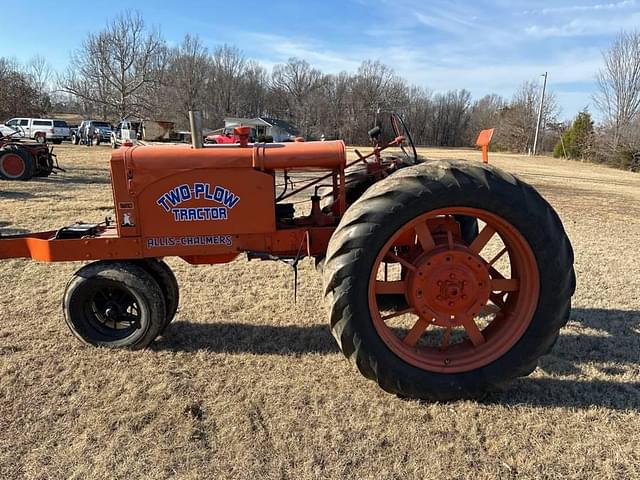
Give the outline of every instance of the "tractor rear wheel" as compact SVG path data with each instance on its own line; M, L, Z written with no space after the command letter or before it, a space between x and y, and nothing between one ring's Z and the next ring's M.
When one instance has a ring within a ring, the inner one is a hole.
M529 185L491 166L459 161L442 161L422 164L401 170L371 187L344 215L329 244L323 274L325 294L329 304L332 332L344 354L353 361L363 375L377 382L384 390L408 397L439 401L478 397L517 377L527 375L535 369L539 358L550 350L569 315L571 297L575 288L572 249L559 218L550 205ZM403 310L389 312L378 302L379 294L403 295L407 305ZM464 240L459 216L474 218L481 227L471 244Z
M375 175L368 174L365 169L362 169L351 172L346 175L345 181L346 201L347 205L351 205L363 195L368 188L377 182ZM378 305L386 310L401 310L407 308L407 304L404 295L391 293L385 294L377 294ZM454 218L460 225L462 237L469 245L474 240L478 233L478 224L475 218L461 215ZM321 273L324 266L324 257L317 257L315 263L317 270ZM324 208L325 213L330 212L333 208L333 204ZM404 165L403 169L410 165Z
M166 303L166 315L165 322L160 332L161 334L174 318L178 308L179 302L179 286L176 278L172 270L163 260L154 258L149 258L135 262L152 275L162 290Z
M132 262L108 261L98 261L85 266L76 273L67 286L63 302L65 321L75 336L86 344L116 348L142 349L149 345L156 337L164 326L166 317L166 302L161 288L153 276L144 268Z
M33 177L34 171L34 160L28 152L22 149L12 146L8 146L0 150L0 178L10 180L29 180Z

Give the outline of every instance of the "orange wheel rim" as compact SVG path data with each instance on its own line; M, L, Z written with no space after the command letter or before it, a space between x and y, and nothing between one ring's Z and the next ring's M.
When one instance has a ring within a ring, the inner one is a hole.
M15 178L19 177L24 174L26 167L23 160L19 155L13 153L9 153L3 155L0 159L0 169L7 177L11 178Z
M532 320L539 299L539 274L534 253L520 232L507 221L491 212L467 207L452 207L426 213L403 225L386 243L376 258L370 277L368 297L374 327L388 348L405 361L421 369L441 373L456 373L470 371L487 365L506 353L522 337ZM473 217L484 225L469 246L465 243L454 215ZM406 309L388 313L380 310L376 295L403 294L408 304ZM389 279L386 275L388 264L398 266L402 272L399 278ZM394 325L401 320L403 325Z

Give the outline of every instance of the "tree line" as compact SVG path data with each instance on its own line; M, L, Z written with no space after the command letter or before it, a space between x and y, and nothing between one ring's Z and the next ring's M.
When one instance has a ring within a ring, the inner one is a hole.
M114 121L129 115L176 122L181 129L188 126L187 112L192 109L202 109L205 127L216 128L222 126L224 117L275 117L294 124L305 138L340 138L352 144L367 143L366 133L373 125L381 112L394 111L402 113L418 145L449 147L470 146L481 129L496 127L493 148L523 153L530 151L533 145L541 92L538 82L523 82L510 99L493 94L474 100L469 91L463 89L437 93L423 87L412 85L380 61L364 60L356 71L326 74L303 59L293 58L269 71L256 61L247 59L240 49L227 44L209 50L198 36L187 35L178 46L170 47L156 28L148 26L140 13L127 11L108 22L103 30L88 35L72 56L67 70L54 74L42 58L36 58L24 66L0 57L0 114L4 117L55 112L77 113ZM556 95L547 91L542 119L541 151L553 151L562 156L609 162L621 154L639 148L637 126L640 107L640 33L622 33L604 57L604 66L597 76L598 91L594 97L595 105L603 114L603 124L591 128L577 151L570 135L574 122L560 122Z

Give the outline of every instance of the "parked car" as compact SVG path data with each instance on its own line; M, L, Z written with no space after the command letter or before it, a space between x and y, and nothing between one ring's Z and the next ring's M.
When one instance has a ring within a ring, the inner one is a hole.
M39 142L50 141L56 144L60 144L64 139L70 137L70 131L65 121L59 120L35 118L12 118L5 123L6 126L18 131L17 137L34 139Z
M83 143L87 135L87 131L91 132L92 144L96 146L104 142L109 143L113 129L110 123L104 121L88 120L83 120L77 128L72 134L72 143L76 145Z
M179 132L175 131L175 125L173 122L150 120L134 120L130 118L125 118L118 123L111 135L111 144L114 149L120 147L124 142L133 144L140 140L154 142L180 141L183 137Z
M235 144L240 142L240 138L234 133L234 127L224 127L224 128L212 131L211 133L205 136L204 141L205 144ZM256 129L252 127L250 137L250 143L255 142L256 136Z

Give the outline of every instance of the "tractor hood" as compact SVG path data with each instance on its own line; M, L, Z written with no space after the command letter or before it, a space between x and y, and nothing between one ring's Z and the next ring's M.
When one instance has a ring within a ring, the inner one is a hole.
M267 171L291 169L314 170L324 170L344 167L346 163L346 151L343 141L328 141L324 142L304 142L257 144L242 147L236 144L230 145L209 145L195 150L189 145L164 145L140 146L114 151L111 161L124 160L129 171L137 176L150 174L157 177L167 171L189 169L210 168L253 168Z

